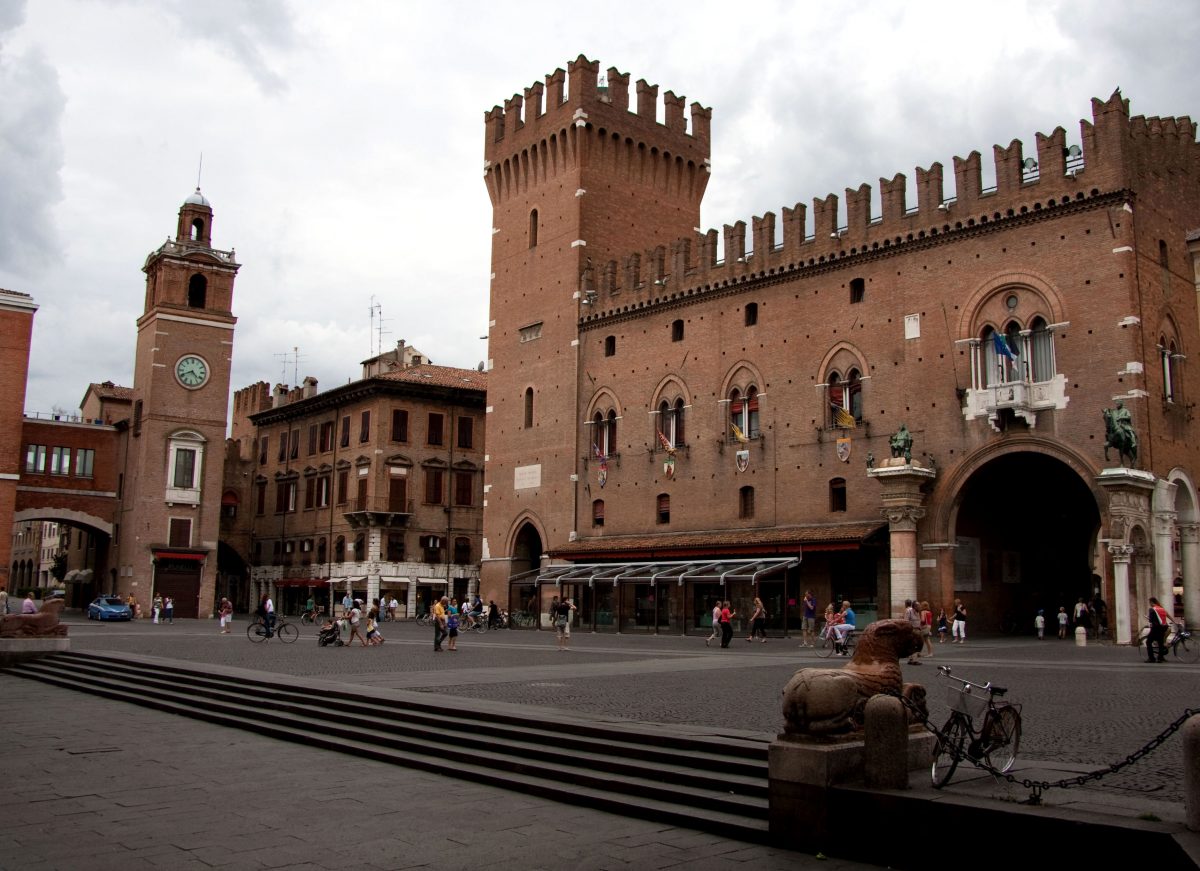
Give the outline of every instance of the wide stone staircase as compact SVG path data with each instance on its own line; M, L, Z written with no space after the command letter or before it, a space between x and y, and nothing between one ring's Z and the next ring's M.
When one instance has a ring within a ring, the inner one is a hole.
M200 668L179 662L89 653L64 653L18 664L5 673L289 741L520 791L556 800L754 842L768 842L767 743L742 737L625 721L597 720L460 698L348 685L341 688L303 678Z

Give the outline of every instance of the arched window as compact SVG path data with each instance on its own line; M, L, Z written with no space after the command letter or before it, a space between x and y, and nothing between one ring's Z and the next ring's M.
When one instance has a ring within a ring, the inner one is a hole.
M738 387L732 390L730 396L730 438L738 442L737 432L747 439L754 439L759 437L759 409L758 392L754 384L746 387L744 393Z
M529 222L529 248L537 247L538 241L538 211L534 209L530 211Z
M198 242L204 240L205 228L205 223L203 219L197 217L192 221L191 226L190 237L191 241Z
M739 518L744 519L748 519L753 517L755 512L754 489L752 486L745 486L739 489Z
M344 536L337 536L335 540L334 549L334 563L341 563L345 562L346 548L346 541Z
M1022 344L1019 327L1014 320L1000 333L990 327L986 327L980 340L984 347L984 387L1021 380L1024 367L1021 355Z
M1179 364L1183 357L1179 352L1175 341L1166 339L1163 335L1159 338L1159 349L1163 381L1163 397L1165 402L1174 403L1180 399L1181 393L1180 389L1181 385Z
M1031 378L1033 382L1043 382L1051 380L1055 374L1055 362L1052 335L1044 319L1039 317L1034 319L1031 325L1030 341L1031 371Z
M195 274L189 279L187 297L187 304L189 308L197 308L202 309L206 307L206 296L207 280L203 275Z
M534 415L534 392L532 387L528 387L525 392L524 397L524 428L529 429L533 427Z
M829 510L832 512L845 512L847 509L846 486L845 478L833 478L829 484Z
M603 499L595 499L592 504L592 526L603 526L605 521L605 504Z
M606 414L598 410L593 417L594 443L595 449L604 457L610 457L617 454L617 415L615 409L610 409Z
M354 561L358 562L362 562L366 561L367 557L366 539L365 534L360 533L355 537L354 544Z
M328 554L327 539L324 537L320 537L317 542L317 563L326 563Z
M661 435L674 449L686 444L684 436L684 401L681 397L672 403L664 399L659 405L659 419L658 424Z
M668 524L670 521L670 495L665 493L657 495L656 506L656 519L658 524Z
M836 370L828 374L826 387L831 427L849 429L854 428L863 421L862 382L858 368L851 368L844 379Z

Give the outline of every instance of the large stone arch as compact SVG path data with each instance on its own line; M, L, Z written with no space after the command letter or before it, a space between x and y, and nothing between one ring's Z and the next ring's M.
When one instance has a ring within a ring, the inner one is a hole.
M992 321L1002 322L1003 318L992 317L989 311L990 305L997 296L1011 289L1021 289L1039 301L1041 305L1034 305L1029 317L1040 314L1050 323L1066 321L1066 307L1062 297L1054 284L1046 276L1027 270L1001 273L991 276L978 285L961 309L958 330L959 338L975 337L982 323Z
M32 521L55 521L75 526L87 526L111 537L114 525L109 521L91 514L81 511L57 507L24 508L14 513L13 523Z

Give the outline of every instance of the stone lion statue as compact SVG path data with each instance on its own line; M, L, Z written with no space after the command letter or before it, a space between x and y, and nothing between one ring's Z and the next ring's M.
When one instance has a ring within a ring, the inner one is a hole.
M923 647L920 633L905 620L889 619L870 624L859 636L853 657L842 668L805 668L797 671L782 691L782 710L785 721L784 735L824 735L848 732L862 728L864 708L869 697L884 692L901 695L925 711L925 689L921 684L903 683L899 660L918 652Z
M60 599L50 599L43 603L38 613L29 615L13 614L0 616L0 637L10 638L67 637L67 625L59 623L59 615L65 603Z

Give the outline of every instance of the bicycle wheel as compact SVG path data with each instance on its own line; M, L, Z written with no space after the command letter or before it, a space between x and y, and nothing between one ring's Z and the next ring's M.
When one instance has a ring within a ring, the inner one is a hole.
M940 789L948 783L957 767L958 763L964 752L964 746L968 737L968 731L966 726L957 715L952 714L942 730L943 735L939 737L936 743L931 769L932 787Z
M819 657L828 658L832 656L835 650L836 640L823 633L819 639L815 643L814 651Z
M1185 662L1193 663L1200 659L1200 641L1194 635L1186 638L1180 638L1173 647L1176 658Z
M267 637L262 622L256 621L251 623L247 627L247 636L252 642L259 643L264 642Z
M1008 772L1014 763L1018 752L1021 733L1021 722L1019 712L1010 705L999 706L985 725L984 738L986 742L984 754L985 761L993 768L1003 773Z
M283 623L276 627L276 634L283 643L293 643L298 639L300 632L294 624L287 623Z

